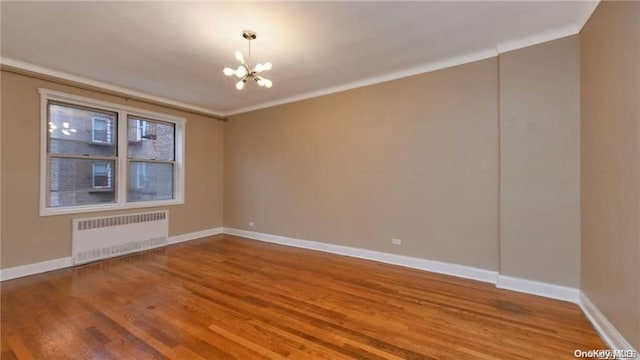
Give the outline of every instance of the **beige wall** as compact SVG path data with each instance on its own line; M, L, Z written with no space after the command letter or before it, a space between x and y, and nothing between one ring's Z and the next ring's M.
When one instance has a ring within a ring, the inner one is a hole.
M185 205L161 207L170 211L170 235L178 235L222 226L222 196L223 124L207 117L115 97L2 71L1 78L1 116L2 120L1 199L1 267L6 268L48 260L71 256L71 219L84 214L39 217L39 208L40 97L36 89L41 87L182 117L186 118L185 179ZM128 211L112 212L108 214L142 211L136 209ZM102 213L92 213L88 216L97 216Z
M579 132L580 117L579 36L572 36L500 55L500 267L502 275L579 288L580 280L580 185L579 161L580 145Z
M495 58L421 75L235 116L225 126L225 226L304 239L400 254L496 270L498 265L498 186L498 121L497 62ZM402 246L391 246L391 238L401 238ZM254 228L247 227L250 220L256 224Z
M613 2L605 1L600 4L581 33L581 79L582 83L581 106L582 117L581 130L581 181L582 251L582 290L633 346L640 351L640 108L640 2Z
M579 287L580 267L579 172L579 39L574 36L500 55L500 60L490 59L430 73L232 117L225 130L225 226L413 256L500 271L505 275L575 287ZM402 238L403 246L390 245L391 238ZM501 214L497 214L499 185ZM502 128L498 132L498 110Z

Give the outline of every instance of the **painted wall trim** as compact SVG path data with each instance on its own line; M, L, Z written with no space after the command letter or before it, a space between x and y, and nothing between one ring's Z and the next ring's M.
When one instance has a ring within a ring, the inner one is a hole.
M494 47L454 57L434 61L410 68L318 90L271 101L260 103L223 112L212 109L162 97L120 86L72 74L5 57L0 57L0 64L8 67L77 83L95 87L141 99L169 105L221 118L229 116L299 101L399 79L499 56L502 53L538 44L573 35L578 34L581 29L597 6L600 1L589 1L593 7L586 9L584 14L578 14L578 24L564 27L518 40L499 43Z
M73 257L65 257L56 259L48 260L41 262L24 265L3 269L0 270L0 282L3 281L42 273L65 268L73 266ZM169 237L168 242L169 245L216 235L223 233L223 227L218 227Z
M513 41L508 41L496 45L497 52L501 54L507 52L524 48L574 35L578 34L583 26L570 25L565 27L549 31ZM588 18L599 2L595 2L592 10L587 17Z
M592 2L593 7L587 14L583 14L584 18L580 26L573 25L557 29L518 40L505 42L496 44L494 49L487 49L476 52L432 62L422 65L403 70L340 85L268 102L261 103L228 111L224 116L230 116L261 109L294 102L358 88L430 72L486 59L496 57L503 53L535 45L578 34L584 24L588 19L598 3L598 1Z
M293 238L232 228L224 227L222 231L226 234L238 236L261 241L325 252L382 262L411 268L476 280L495 284L499 288L541 296L575 303L579 303L579 289L512 277L501 275L495 271L436 261L351 247Z
M73 265L73 257L64 257L31 264L24 265L0 270L0 281L10 280L16 278L28 276L69 267Z
M218 227L184 234L174 236L170 236L168 240L168 244L170 245L202 238L217 235L223 233L223 227Z
M363 249L333 244L305 240L238 229L225 227L223 233L256 240L301 248L370 260L422 270L491 283L495 284L498 272L484 269L418 258Z
M340 85L288 97L272 101L260 103L232 110L224 115L229 116L252 111L299 101L331 94L390 81L430 72L495 57L499 55L494 48L432 62L415 67L364 79Z
M596 330L604 341L611 349L622 350L632 350L638 353L637 349L634 349L631 345L619 332L604 315L600 311L586 295L581 291L579 295L579 302L578 304L587 317L591 322ZM640 354L634 359L640 360Z
M0 64L7 67L21 70L27 73L33 73L64 80L106 90L114 93L131 96L133 98L150 101L155 103L164 104L216 117L225 117L222 113L215 110L171 99L158 96L124 87L85 77L76 75L29 63L5 57L0 57Z
M504 289L541 296L554 299L577 303L579 302L579 289L536 281L502 275L499 274L496 285L499 288Z

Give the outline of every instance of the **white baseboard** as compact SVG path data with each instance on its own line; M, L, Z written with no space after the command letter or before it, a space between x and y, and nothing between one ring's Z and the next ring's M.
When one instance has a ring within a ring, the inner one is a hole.
M223 233L223 227L218 227L216 228L208 229L200 231L184 234L169 237L168 242L169 245L175 244L183 242L197 239L217 235Z
M596 330L604 341L611 349L624 350L630 350L638 352L631 345L617 330L583 292L580 292L579 297L579 302L578 304L587 317L591 322ZM633 359L640 360L640 355L635 358L630 358Z
M64 258L54 259L36 263L19 266L0 270L0 281L10 280L17 278L65 268L73 265L73 257L66 257Z
M225 227L222 231L226 234L239 236L261 241L314 250L370 260L417 269L485 282L496 284L497 272L478 268L412 257L375 251L339 245L318 242L256 232Z
M502 275L499 275L496 285L499 288L525 293L561 300L578 304L579 300L579 289L524 279Z
M54 259L41 262L14 267L0 270L0 281L3 281L46 272L73 266L73 257L66 257L64 258ZM168 238L168 244L173 244L201 238L220 234L224 231L222 227L219 227L190 233L173 236Z

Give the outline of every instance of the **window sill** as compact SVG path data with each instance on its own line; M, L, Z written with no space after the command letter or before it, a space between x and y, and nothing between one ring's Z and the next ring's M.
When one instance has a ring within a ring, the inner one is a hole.
M91 146L106 147L113 147L114 145L113 143L103 142L91 141L87 141L86 144Z
M175 200L144 201L121 204L116 203L104 204L89 205L69 207L56 207L54 208L41 206L39 215L42 217L46 216L50 216L74 214L81 214L95 212L115 211L133 209L148 208L152 208L168 206L183 205L185 201L173 199Z
M90 194L108 193L113 193L114 191L114 189L104 188L105 189L95 188L97 189L92 189L87 192Z

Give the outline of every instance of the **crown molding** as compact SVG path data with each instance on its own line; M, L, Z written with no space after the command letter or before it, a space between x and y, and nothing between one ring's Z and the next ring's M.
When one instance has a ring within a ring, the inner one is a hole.
M576 15L576 21L571 25L525 38L496 44L494 48L426 64L412 68L341 85L273 101L257 104L228 111L225 115L229 116L312 98L393 80L451 67L498 56L503 53L535 45L578 34L589 19L599 4L601 0L583 1L591 6L583 7L583 12Z
M494 49L487 49L485 50L429 63L403 70L372 77L361 80L323 89L272 101L257 104L232 110L224 114L227 116L235 115L252 111L285 104L322 96L358 88L390 81L426 73L468 63L482 60L498 56L498 52Z
M566 27L524 38L512 41L505 42L497 44L496 47L497 51L501 54L512 51L555 40L578 34L580 31L581 27L572 25Z
M429 63L408 69L390 73L340 85L272 101L257 104L228 111L225 115L231 116L262 109L290 103L358 88L377 84L430 72L495 57L507 52L535 45L578 34L582 27L574 25L522 39L496 44L495 48L488 49L439 61Z
M47 68L13 59L0 56L0 66L16 69L20 72L28 74L36 74L102 89L114 93L145 101L172 106L178 108L219 118L235 115L331 94L399 79L499 56L500 54L519 49L578 34L598 5L600 0L594 1L583 1L591 6L584 6L582 13L576 14L575 24L521 39L499 43L494 47L475 52L428 63L415 67L368 78L301 94L238 108L223 112L162 97L120 86Z
M68 73L2 56L0 56L0 64L3 69L11 70L28 75L37 75L46 79L62 80L71 84L79 84L107 91L114 94L126 96L135 99L169 106L215 117L223 118L225 115L219 111L154 95L124 87Z

